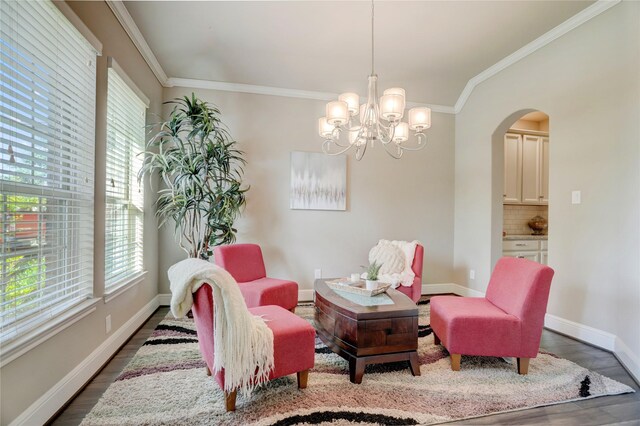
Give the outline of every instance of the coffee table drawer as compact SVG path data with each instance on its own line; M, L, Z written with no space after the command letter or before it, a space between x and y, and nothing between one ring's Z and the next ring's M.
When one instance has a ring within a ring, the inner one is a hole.
M415 350L417 347L417 333L418 321L417 317L402 317L394 318L362 321L359 325L358 338L358 348L363 350L363 353L368 351L372 348L377 348L378 351L387 352L393 352L409 350Z

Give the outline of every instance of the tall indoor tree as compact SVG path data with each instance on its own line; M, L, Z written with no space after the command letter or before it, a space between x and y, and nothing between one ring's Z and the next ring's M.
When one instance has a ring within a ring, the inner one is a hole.
M249 187L242 187L243 167L246 163L242 152L236 148L237 143L232 138L222 122L219 109L199 99L192 93L191 97L177 98L166 103L173 105L169 120L158 123L159 131L149 140L138 178L158 172L165 186L159 191L156 207L156 214L162 227L170 218L175 224L174 232L181 247L192 258L209 259L213 246L235 242L237 229L232 226L246 202L245 194Z

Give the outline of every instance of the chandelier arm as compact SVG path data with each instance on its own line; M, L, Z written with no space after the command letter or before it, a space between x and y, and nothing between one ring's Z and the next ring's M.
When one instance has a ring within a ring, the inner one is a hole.
M425 134L423 133L416 133L415 135L418 140L418 146L416 147L412 147L402 146L403 151L404 150L411 151L418 151L424 149L427 145L427 139Z
M361 145L358 145L356 148L355 157L357 161L360 161L363 157L366 152L367 146L369 144L365 143Z
M345 145L340 139L340 135L343 130L345 130L340 127L336 126L332 132L331 137L330 139L326 139L333 142L338 146L342 148L345 147L350 147L350 144Z
M395 159L399 159L402 157L403 151L403 147L397 144L394 144L397 149L397 153L393 153L393 152L389 150L389 148L387 144L383 144L383 146L388 155Z
M331 139L327 139L323 142L322 149L325 154L334 156L342 154L346 152L350 149L351 149L353 145L350 145L343 149L338 151L339 152L331 152L331 148L327 147L333 142Z

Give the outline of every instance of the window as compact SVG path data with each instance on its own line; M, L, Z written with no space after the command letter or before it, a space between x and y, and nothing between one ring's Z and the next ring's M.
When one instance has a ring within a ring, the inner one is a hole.
M93 278L93 229L96 51L52 2L26 2L0 1L0 334L0 343L4 344L38 328L60 314L91 297Z
M148 102L113 60L109 57L107 108L106 215L105 238L105 291L108 292L135 279L143 270L143 204L144 196L142 184L138 184L137 173L142 164L145 139L145 115Z

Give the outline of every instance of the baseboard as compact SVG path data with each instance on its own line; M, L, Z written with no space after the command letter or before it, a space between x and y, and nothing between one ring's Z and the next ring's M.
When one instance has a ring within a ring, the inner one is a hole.
M85 359L9 424L9 426L44 424L87 383L133 334L153 313L159 307L159 297L156 296L122 326L109 337Z
M159 294L158 297L159 302L159 306L170 306L171 298L171 294Z
M614 353L618 359L624 367L640 386L640 360L637 355L632 352L631 350L620 338L616 336L615 341L615 346Z
M564 334L606 350L613 352L615 348L616 335L585 325L578 323L550 314L546 314L544 326L549 329Z
M314 290L312 289L302 289L298 291L298 301L300 302L313 301L314 299Z
M437 284L422 284L422 294L447 294L451 293L462 296L469 297L480 297L484 296L484 293L453 283L441 283Z

